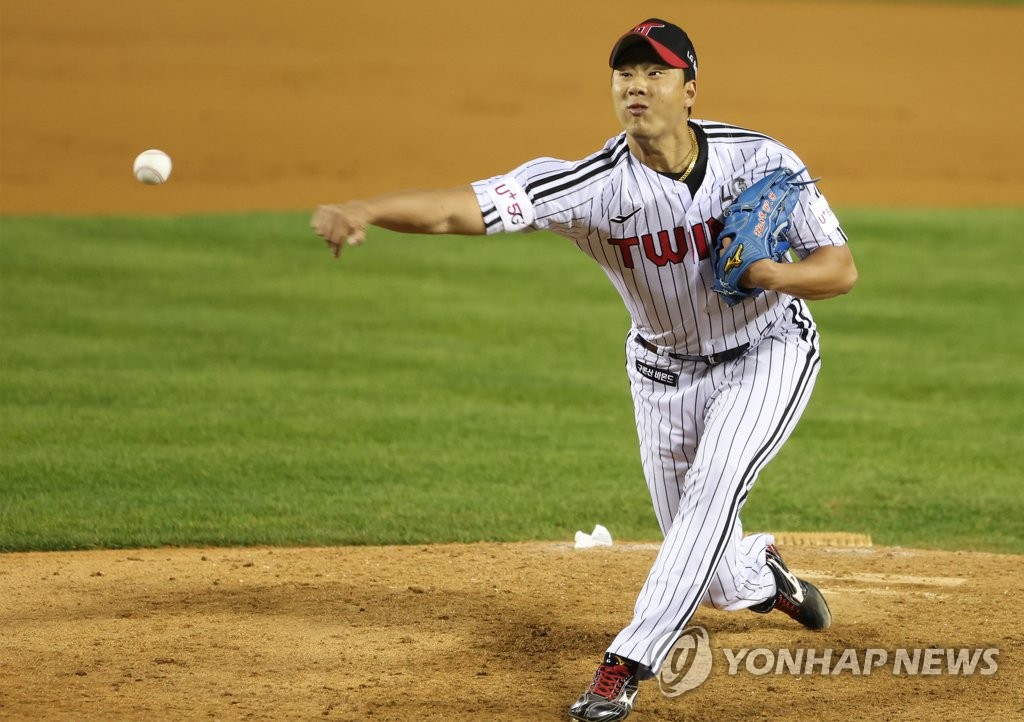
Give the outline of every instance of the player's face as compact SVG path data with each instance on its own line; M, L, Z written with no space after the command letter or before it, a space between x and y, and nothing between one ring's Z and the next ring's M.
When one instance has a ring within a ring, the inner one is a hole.
M651 61L626 62L615 68L612 75L612 95L615 112L622 126L630 136L642 139L656 139L667 134L674 134L685 130L687 117L696 97L696 81L685 82L684 70Z

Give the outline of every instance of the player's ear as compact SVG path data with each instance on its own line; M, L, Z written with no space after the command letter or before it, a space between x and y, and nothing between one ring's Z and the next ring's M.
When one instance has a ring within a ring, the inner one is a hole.
M689 113L695 103L697 95L697 86L695 78L693 79L684 81L684 102L688 112Z

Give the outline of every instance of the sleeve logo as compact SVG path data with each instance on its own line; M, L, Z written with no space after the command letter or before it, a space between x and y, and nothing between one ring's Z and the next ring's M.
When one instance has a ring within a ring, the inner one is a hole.
M820 226L822 231L826 235L830 235L840 227L837 219L828 203L823 196L820 196L810 204L811 214Z
M501 218L504 232L510 232L521 231L531 226L535 219L535 212L532 202L519 182L513 176L503 176L496 179L486 187L487 195L494 204Z

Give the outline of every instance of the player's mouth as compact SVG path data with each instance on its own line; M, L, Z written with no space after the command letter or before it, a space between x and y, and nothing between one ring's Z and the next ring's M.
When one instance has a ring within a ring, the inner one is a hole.
M642 104L632 104L627 106L627 110L631 115L636 116L642 115L647 109L647 106Z

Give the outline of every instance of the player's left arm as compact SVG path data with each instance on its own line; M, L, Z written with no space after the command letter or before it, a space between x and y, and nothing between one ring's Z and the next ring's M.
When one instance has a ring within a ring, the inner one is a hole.
M848 293L857 282L858 273L852 254L847 244L823 246L814 250L801 261L794 263L778 263L768 260L759 261L751 265L742 278L744 286L778 291L809 300L821 300Z
M808 300L821 300L848 293L857 282L858 272L846 238L828 202L815 185L807 185L801 189L799 199L790 217L790 226L787 236L793 248L794 262L776 262L768 260L751 264L740 282L748 287L777 291ZM794 156L787 160L799 169L804 164ZM811 179L805 168L804 177Z

